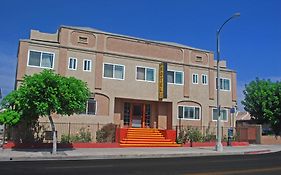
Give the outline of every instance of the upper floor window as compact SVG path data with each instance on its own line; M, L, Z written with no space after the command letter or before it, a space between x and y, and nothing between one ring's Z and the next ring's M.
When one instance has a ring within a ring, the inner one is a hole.
M96 115L97 104L95 99L90 98L87 102L86 110L86 114L92 115Z
M192 83L194 84L198 84L198 74L192 74Z
M173 71L169 70L168 72L167 70L167 81L168 83L182 85L183 83L183 72L181 71Z
M230 79L224 78L220 78L220 88L221 90L230 91ZM216 87L217 85L217 77L216 79ZM216 88L217 90L217 87Z
M115 79L124 80L125 65L124 67L124 65L112 64L108 63L104 63L104 70L103 77L106 78L110 78Z
M226 109L220 109L221 116L221 120L224 121L228 121L228 110ZM212 113L212 119L213 121L217 121L218 117L218 112L217 108L213 108Z
M139 80L147 81L151 82L155 82L155 70L154 68L140 67L136 67L136 71L137 71L136 75L136 79Z
M180 119L184 119L199 120L200 118L200 109L199 107L187 106L178 106L178 118Z
M68 69L72 70L76 70L77 68L77 59L75 58L69 58L69 62Z
M29 53L28 62L28 66L32 66L44 68L53 68L54 60L54 53L47 52L37 51L30 50Z
M91 60L85 59L83 62L83 70L86 71L91 71Z
M202 78L201 81L202 79L202 84L205 85L209 84L208 83L208 76L204 74L202 74Z
M88 43L88 38L87 37L79 36L78 41L80 43Z

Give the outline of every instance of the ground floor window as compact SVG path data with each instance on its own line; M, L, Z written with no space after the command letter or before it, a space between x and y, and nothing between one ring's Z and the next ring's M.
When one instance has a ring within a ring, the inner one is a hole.
M87 103L86 110L86 114L91 115L96 115L96 112L97 104L95 99L89 99Z
M178 106L178 118L180 119L184 119L199 120L200 118L200 107L186 106Z
M228 121L228 110L226 109L221 109L221 120L226 121ZM212 119L215 121L217 121L218 117L218 112L217 108L213 108L212 113Z

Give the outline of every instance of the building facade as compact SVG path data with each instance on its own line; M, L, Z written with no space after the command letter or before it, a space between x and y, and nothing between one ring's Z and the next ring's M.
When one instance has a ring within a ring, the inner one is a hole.
M51 69L63 76L73 76L86 82L92 93L91 99L89 99L85 113L68 117L54 116L55 122L89 123L114 123L124 128L129 127L146 127L164 129L172 129L175 125L205 126L216 126L216 63L213 52L194 48L174 43L154 41L116 34L105 32L90 28L61 26L55 35L32 30L29 39L19 40L18 59L16 78L16 87L19 87L24 75L31 75L46 69ZM221 69L221 99L223 126L234 126L235 121L231 116L230 109L236 106L236 72L227 68L226 63L222 61L220 65Z

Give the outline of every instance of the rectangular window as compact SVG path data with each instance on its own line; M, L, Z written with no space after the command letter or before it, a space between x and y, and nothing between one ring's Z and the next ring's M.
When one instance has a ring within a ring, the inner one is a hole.
M196 56L196 57L195 61L198 62L203 62L203 58L200 56Z
M96 100L94 99L89 99L87 102L86 110L86 114L91 115L96 115L96 106L97 108Z
M77 60L76 58L69 58L69 62L68 69L72 70L76 70Z
M192 83L194 84L198 84L198 74L192 74Z
M78 42L81 43L88 43L88 38L87 37L79 36L79 38Z
M183 72L179 71L173 71L169 70L167 73L167 79L168 83L172 84L183 85Z
M228 110L226 109L221 109L221 120L224 121L228 121ZM212 112L213 111L212 119L215 121L217 121L218 117L218 112L217 108L213 108Z
M230 79L222 78L220 78L220 88L221 90L230 91ZM216 79L216 90L217 88L217 77Z
M154 68L140 67L136 67L137 70L136 77L137 80L141 80L151 82L155 82L155 70Z
M178 106L178 118L181 119L199 120L200 118L200 109L199 107L185 106Z
M114 64L104 63L104 71L103 76L104 78L108 78L115 79L124 80L124 75L125 67L124 65L120 65Z
M207 85L208 83L208 76L204 74L202 74L202 83L203 85Z
M83 70L85 71L89 71L90 73L91 69L91 60L89 60L85 59L83 62Z
M28 66L32 66L44 68L53 68L54 57L54 53L43 52L39 51L33 51L31 50L29 51Z

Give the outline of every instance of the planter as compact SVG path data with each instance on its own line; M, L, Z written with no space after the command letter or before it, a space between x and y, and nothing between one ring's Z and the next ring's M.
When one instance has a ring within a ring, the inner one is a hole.
M58 143L57 146L59 148L67 148L71 149L80 148L118 148L119 146L119 144L115 143L97 143L92 142L88 143ZM10 141L2 147L5 149L48 149L52 148L52 143L15 143Z

